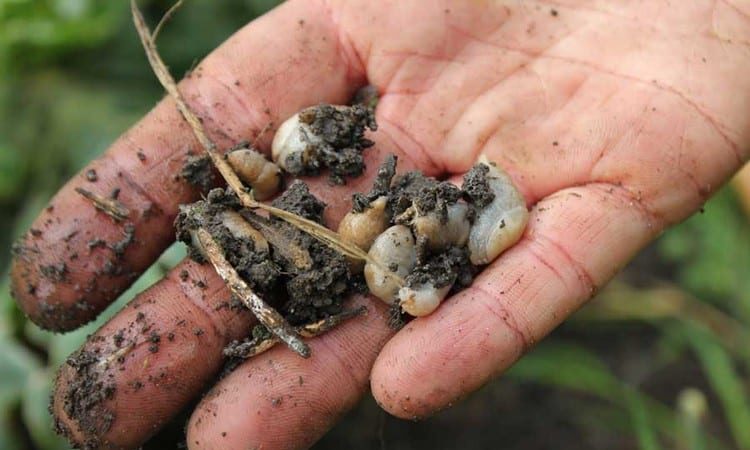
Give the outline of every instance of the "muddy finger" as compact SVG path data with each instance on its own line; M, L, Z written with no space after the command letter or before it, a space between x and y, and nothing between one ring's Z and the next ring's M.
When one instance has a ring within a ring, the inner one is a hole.
M275 449L306 448L316 441L347 411L352 408L367 390L370 368L379 350L393 331L387 327L387 307L378 300L360 298L350 304L351 309L362 303L368 308L368 315L350 320L324 335L308 341L314 356L306 360L279 346L243 364L213 388L196 409L188 425L187 443L190 449L237 449L254 448Z
M134 448L140 445L189 402L218 372L222 364L221 349L230 341L246 334L254 318L240 304L232 303L230 294L223 283L208 266L201 266L191 261L185 261L172 270L166 278L138 296L123 310L89 338L82 348L73 354L61 368L57 378L51 406L58 430L73 443L84 448Z
M211 184L209 167L196 162L202 151L171 100L163 101L142 120L115 142L105 154L85 168L65 185L15 246L11 276L14 295L22 309L40 326L55 331L69 330L91 320L137 278L173 240L172 224L179 204L195 200L202 189ZM338 31L318 2L291 1L242 29L203 61L181 84L186 99L201 118L213 140L222 148L228 148L242 140L252 140L262 129L287 117L303 106L323 102L345 102L363 80L350 53L338 40ZM258 144L268 148L271 133L266 133Z

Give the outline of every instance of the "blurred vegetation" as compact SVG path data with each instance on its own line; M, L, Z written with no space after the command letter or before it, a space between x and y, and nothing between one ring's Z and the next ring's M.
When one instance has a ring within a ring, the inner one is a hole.
M493 383L458 407L411 428L376 413L371 399L349 415L318 447L384 445L388 448L409 448L409 439L434 440L444 430L464 429L451 435L465 448L482 448L500 438L505 448L537 448L750 449L750 398L748 394L750 361L750 228L733 192L727 187L706 205L706 211L665 234L591 303L517 364L503 380ZM127 2L96 0L0 0L0 249L0 356L0 449L65 449L68 445L53 434L47 407L50 387L56 368L86 337L133 295L159 279L185 252L174 246L96 322L67 335L52 335L27 322L9 297L7 275L10 243L24 231L54 192L67 178L100 153L162 95L148 67L130 22ZM183 73L237 28L277 3L273 0L218 1L194 0L181 10L160 36L160 48L175 74ZM154 1L142 4L153 21L169 6L168 2ZM363 435L357 421L377 422ZM490 423L480 437L465 434ZM448 446L449 440L436 441L438 447Z

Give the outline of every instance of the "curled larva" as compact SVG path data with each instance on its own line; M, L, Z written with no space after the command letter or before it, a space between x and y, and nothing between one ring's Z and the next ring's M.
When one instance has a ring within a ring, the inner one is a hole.
M517 242L520 238L528 222L529 214L523 197L513 184L509 176L495 165L483 162L488 168L486 176L490 190L494 195L494 199L487 205L479 211L469 234L468 248L471 262L476 265L482 265L490 263L505 250Z
M405 286L398 291L399 305L404 312L416 317L425 316L430 314L437 309L439 305L448 294L452 286L451 284L438 288L430 284L423 284L413 287Z
M321 104L303 109L282 123L275 135L272 144L272 156L274 161L287 172L293 175L316 175L326 168L329 172L329 179L336 184L343 184L346 177L355 177L361 175L365 167L363 151L375 144L364 136L367 128L373 131L377 129L373 111L362 105L345 106L337 105Z
M253 189L253 193L256 199L261 200L265 200L273 196L279 191L282 181L281 168L272 162L267 160L263 155L252 149L246 148L240 148L229 152L226 157L227 161L240 179L244 183Z
M238 213L232 210L224 210L220 212L221 223L235 239L247 239L253 241L255 251L265 253L269 253L269 244L262 234L250 224ZM192 229L190 233L191 242L196 251L205 258L207 258L205 249L198 238L197 229Z
M345 215L339 224L338 233L341 237L353 243L363 250L368 251L377 237L389 226L389 219L386 213L386 208L387 200L385 196L381 196L370 203L369 207L360 212L351 211ZM351 260L352 270L358 273L362 271L363 265L360 260Z
M256 229L249 223L237 212L230 210L225 210L221 212L222 225L237 239L248 239L253 241L255 251L269 253L269 244L261 232Z
M272 159L283 169L293 174L302 173L308 161L312 157L311 153L314 147L323 143L322 138L315 134L308 123L301 122L299 113L285 120L276 132L272 144Z
M443 223L437 212L433 211L425 215L418 215L412 220L411 224L414 232L417 237L424 237L431 250L440 250L445 248L450 245L461 247L465 245L469 237L471 226L468 218L469 208L467 204L462 202L458 202L447 206L447 220Z
M394 225L387 229L375 239L368 253L371 258L380 264L377 266L369 263L365 264L364 272L366 283L371 293L390 305L397 299L399 288L398 280L383 272L382 268L391 270L395 274L402 278L409 274L416 264L417 254L415 240L409 228L403 225Z

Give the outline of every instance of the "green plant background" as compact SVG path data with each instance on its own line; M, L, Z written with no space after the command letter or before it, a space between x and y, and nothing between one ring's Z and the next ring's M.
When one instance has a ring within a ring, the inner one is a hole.
M449 448L668 449L750 449L750 409L748 391L750 353L750 228L733 191L726 187L705 207L705 212L664 234L591 303L517 364L509 374L448 411L417 424L386 417L368 397L316 446L320 448ZM163 95L148 67L131 25L127 2L109 0L0 0L0 249L0 362L0 449L66 449L68 445L53 434L47 407L50 387L56 368L89 334L137 292L155 282L185 254L183 249L174 245L97 322L70 334L55 335L41 330L25 319L8 295L9 244L24 231L57 188L147 111ZM186 4L160 36L160 48L175 74L183 73L242 24L275 5L275 0L194 0ZM146 447L173 448L180 439L184 416ZM170 5L166 2L153 1L142 4L152 21Z

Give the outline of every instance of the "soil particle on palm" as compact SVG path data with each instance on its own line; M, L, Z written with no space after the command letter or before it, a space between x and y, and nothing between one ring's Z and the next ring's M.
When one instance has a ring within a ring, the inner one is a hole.
M190 184L201 189L203 191L208 191L214 184L214 171L212 163L210 159L206 154L201 156L193 155L189 152L180 173L180 177Z
M112 244L110 248L113 252L117 258L121 258L124 254L126 249L134 242L135 232L135 226L131 223L126 223L124 227L122 239Z
M375 144L364 136L366 128L375 131L377 127L373 110L363 105L357 105L347 108L338 108L331 105L323 104L299 112L300 123L308 125L313 135L318 139L311 143L307 152L296 152L288 155L285 165L287 171L294 175L318 175L323 168L328 168L330 181L336 184L343 184L346 177L355 177L361 175L365 168L363 151Z
M371 189L367 194L355 193L352 198L352 211L356 213L362 213L367 209L374 200L382 196L389 196L392 182L396 172L397 158L394 154L389 154L384 161L379 167Z
M98 176L96 170L94 169L90 169L85 172L85 178L90 182L95 182L98 180Z
M91 250L98 248L106 247L107 244L106 241L100 238L96 238L88 241L87 244L88 249Z
M379 100L379 93L377 89L374 85L367 85L357 90L355 94L352 99L352 105L358 104L366 107L374 111L376 107Z
M419 214L424 215L433 212L437 213L443 222L447 220L447 206L457 202L462 196L462 191L450 182L437 180L432 177L428 177L417 171L413 171L396 178L390 188L388 203L388 208L395 220L413 206Z
M416 266L413 270L405 279L406 285L413 287L421 285L431 285L437 288L442 288L453 283L453 289L457 291L471 284L471 283L478 269L470 263L468 251L465 247L450 246L448 249L438 253L429 255L424 262Z
M273 206L298 215L321 224L323 223L323 214L326 204L315 197L310 192L307 184L296 179L284 192L284 193L271 203Z
M351 274L345 257L308 234L279 219L262 216L255 212L241 207L233 193L214 188L204 200L182 207L176 220L177 238L192 246L192 232L200 227L208 231L222 248L226 259L255 292L277 309L291 325L296 326L312 323L341 312L344 301L356 286L361 286ZM273 202L274 206L322 224L326 205L312 194L304 182L296 181L279 197ZM235 211L267 239L268 248L258 248L251 238L238 237L227 228L224 222L225 211ZM224 352L228 356L241 357L252 343L269 337L270 333L263 326L256 326L248 339L231 343ZM198 250L192 248L189 254L199 261L204 261ZM230 306L241 304L237 299L233 299ZM302 254L305 258L295 258L295 254Z

